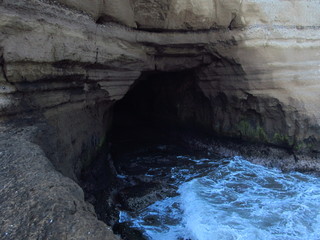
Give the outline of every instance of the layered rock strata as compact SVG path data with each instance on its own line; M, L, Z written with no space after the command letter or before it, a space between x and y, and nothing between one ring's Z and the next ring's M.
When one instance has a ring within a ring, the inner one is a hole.
M65 233L67 239L111 239L110 230L95 218L93 210L84 201L81 189L68 178L76 181L83 167L87 165L106 140L106 132L111 126L113 104L124 96L142 72L176 72L188 70L192 71L197 85L210 103L209 111L205 123L207 131L214 134L281 145L297 151L319 152L319 128L320 114L316 106L320 99L318 82L320 37L319 33L320 5L318 1L233 0L228 2L220 0L176 0L76 1L66 0L52 1L0 0L0 113L3 129L1 136L1 171L9 174L2 174L1 209L3 218L1 225L1 239L32 239L36 238L51 239L63 238ZM22 210L39 206L50 199L47 203L66 202L60 212L47 222L46 217L56 208L45 208L44 215ZM61 198L47 190L54 183L66 191ZM17 203L9 202L6 196L15 197L15 192L20 190L27 196ZM36 217L42 225L41 230L33 232ZM43 182L44 176L49 176L42 186L34 186L36 182ZM17 222L15 214L21 214L22 218ZM182 114L186 109L178 109ZM40 194L45 200L39 200ZM184 115L178 117L183 121ZM192 110L197 112L197 106Z

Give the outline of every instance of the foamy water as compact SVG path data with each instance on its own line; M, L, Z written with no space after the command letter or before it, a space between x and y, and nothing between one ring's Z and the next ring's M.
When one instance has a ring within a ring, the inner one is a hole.
M283 173L279 170L266 168L249 162L240 157L235 157L231 159L224 159L219 161L207 159L193 160L195 167L183 168L173 168L171 172L173 178L179 187L177 196L159 201L136 213L120 212L120 222L129 222L133 227L143 231L145 236L149 239L160 240L175 240L179 239L204 240L232 240L236 239L251 240L261 239L266 240L320 240L320 179L315 176L295 172ZM187 158L182 155L176 158Z

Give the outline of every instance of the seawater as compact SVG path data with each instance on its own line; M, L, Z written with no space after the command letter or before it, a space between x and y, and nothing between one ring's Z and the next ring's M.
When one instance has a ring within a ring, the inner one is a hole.
M194 163L190 168L176 167L171 169L171 177L178 188L177 195L157 202L135 213L120 212L120 222L128 222L132 227L142 231L147 239L158 240L236 240L259 240L320 240L320 178L314 175L295 172L284 173L276 169L272 169L253 164L238 156L233 158L216 160L212 159L195 159L184 156L177 156L178 159L188 159Z

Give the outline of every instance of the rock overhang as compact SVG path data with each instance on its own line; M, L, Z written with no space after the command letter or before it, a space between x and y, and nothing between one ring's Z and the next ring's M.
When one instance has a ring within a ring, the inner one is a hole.
M29 16L25 10L26 2L21 0L14 3L3 1L2 30L1 46L4 65L3 70L13 89L15 84L23 93L25 84L33 85L33 91L37 91L37 85L48 90L51 81L56 82L52 88L57 90L70 87L85 90L86 94L90 94L90 89L101 89L97 99L120 100L143 71L180 71L196 68L200 79L199 84L208 98L214 98L218 93L217 89L240 98L249 94L263 97L268 96L277 100L290 112L297 111L311 118L310 122L315 128L318 117L314 102L318 101L317 91L318 55L316 51L320 45L317 21L319 13L313 10L320 6L317 1L301 1L293 3L286 1L241 1L235 0L227 3L220 1L153 1L145 0L130 2L94 1L37 1L28 5ZM137 29L121 20L123 16L130 18L134 16L157 19L158 15L152 12L163 13L162 21L183 25L179 27L170 27L162 23L158 26L151 20L141 20L140 24L154 24L146 31ZM289 120L287 133L274 132L269 135L280 134L290 139L292 144L303 139L314 138L308 130L297 130L293 120ZM93 9L112 11L116 20L123 25L112 22L96 25ZM230 15L235 16L235 11L242 23L230 25L230 19L224 24L215 24L221 14L225 17ZM61 97L53 98L47 107L70 101L71 97L64 93L59 93ZM215 28L209 27L200 18L210 13L214 15L210 23L219 27ZM193 13L203 25L194 28L191 23ZM170 20L170 15L177 17L187 9L188 14L182 14L182 18ZM134 15L112 10L121 8L124 12L132 10ZM300 9L297 17L291 19L289 13L294 13ZM32 105L34 109L41 107L41 100ZM21 108L7 106L6 109L14 109L18 113ZM294 140L294 135L302 135L300 140ZM63 6L80 10L75 12ZM282 14L285 8L288 14ZM82 14L86 11L90 16ZM13 106L20 105L13 102ZM151 31L158 28L157 32Z

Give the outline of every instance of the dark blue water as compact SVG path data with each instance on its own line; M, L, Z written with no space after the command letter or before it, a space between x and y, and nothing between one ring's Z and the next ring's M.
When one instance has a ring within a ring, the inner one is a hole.
M187 159L194 162L193 167L175 167L171 169L171 177L178 188L178 196L172 197L156 202L148 207L135 213L120 212L120 222L129 222L131 226L142 231L148 239L163 240L191 239L196 240L233 240L238 239L251 240L320 240L320 179L315 176L296 172L284 173L276 169L271 169L251 163L240 157L219 160L207 159L195 160L186 156L180 156L176 158ZM156 172L154 168L149 172Z

